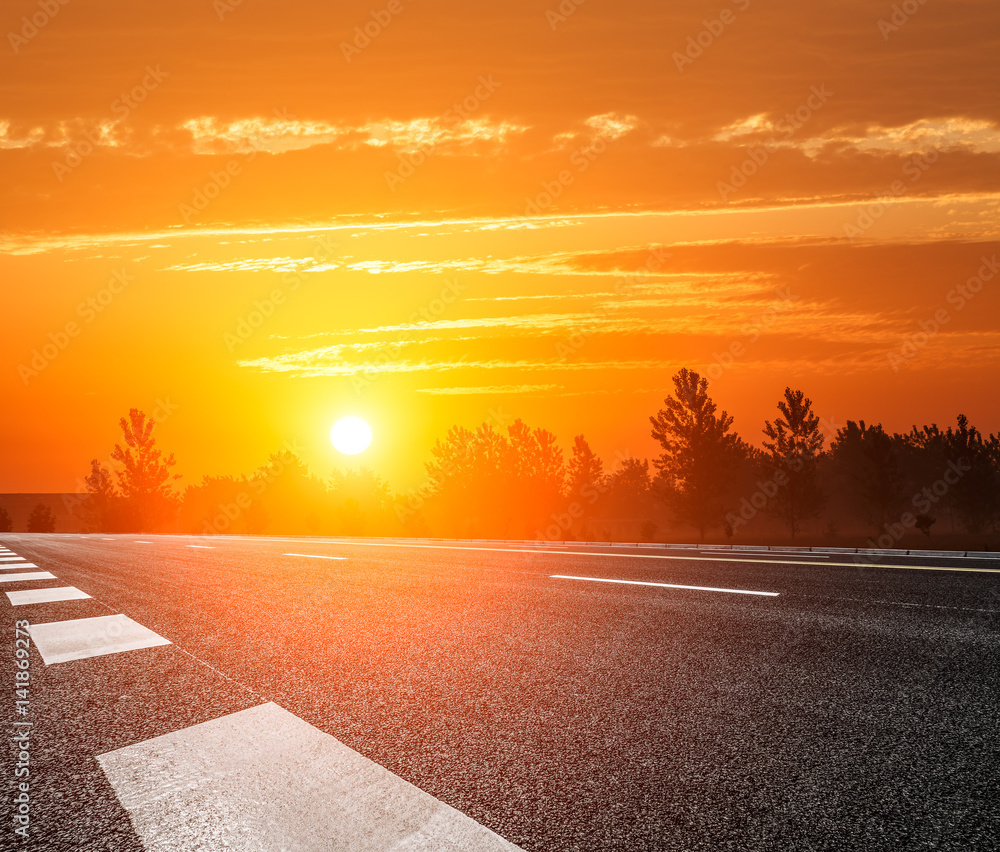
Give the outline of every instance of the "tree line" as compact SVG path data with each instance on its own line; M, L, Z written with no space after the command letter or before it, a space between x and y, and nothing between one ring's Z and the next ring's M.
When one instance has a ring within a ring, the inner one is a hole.
M913 532L929 539L945 528L977 537L996 532L1000 519L1000 437L982 434L962 415L947 429L926 425L903 434L887 432L881 424L849 421L827 440L811 401L802 390L787 388L760 433L757 447L734 431L734 419L709 396L707 379L684 367L672 377L673 391L649 420L650 433L662 452L650 459L620 455L608 470L583 435L576 435L566 456L553 433L517 420L504 429L487 422L475 428L455 426L433 444L423 484L407 493L393 492L387 482L366 468L316 477L292 451L280 451L252 473L240 476L205 476L199 484L176 490L173 455L164 456L155 443L152 420L135 408L120 423L124 437L111 454L114 471L93 460L78 511L87 528L96 531L176 531L201 534L389 535L570 540L700 538L738 543L779 536L795 541L805 534L836 540L844 530L866 536L868 546L891 547Z

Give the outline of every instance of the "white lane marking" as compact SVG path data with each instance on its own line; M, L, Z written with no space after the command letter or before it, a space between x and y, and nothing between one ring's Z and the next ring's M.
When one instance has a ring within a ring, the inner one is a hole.
M7 562L19 560L26 558L18 555L12 554L10 555L0 555L0 562Z
M27 562L20 562L11 564L9 563L0 565L0 570L7 570L23 568L35 568L39 567L35 563Z
M417 544L394 542L365 542L345 540L329 542L338 546L364 546L478 551L548 553L578 556L625 558L747 563L762 565L782 564L793 565L816 565L812 562L789 560L770 560L733 558L717 558L702 556L679 556L663 554L642 554L619 552L610 553L569 550L543 550L524 548ZM874 562L827 562L822 564L834 567L869 568L885 568L936 571L983 573L1000 573L1000 569L907 565ZM229 536L229 539L265 543L305 543L313 545L320 543L313 539L297 539L274 537Z
M132 543L151 544L152 544L152 542L143 540L136 540Z
M550 575L552 578L618 584L649 586L664 588L727 593L773 597L777 597L780 593L772 592L756 591L737 589L706 587L630 580L561 575Z
M239 849L366 852L431 852L520 852L519 848L460 812L414 786L277 705L270 702L98 756L98 762L127 812L146 852L162 852L179 849Z
M56 579L54 575L48 572L42 571L37 572L30 572L11 574L0 574L0 582L16 582L30 580Z
M29 631L46 665L72 660L170 644L169 641L124 615L118 614L107 616L34 624L30 627Z
M207 549L215 549L215 547L214 546L210 546L196 545L189 544L185 546L190 548Z
M286 553L285 556L291 556L311 558L316 558L336 560L346 560L348 557L336 556L328 556L324 555L308 554Z
M102 540L107 541L115 541L116 539L112 537L103 537Z
M777 561L770 557L793 556L798 559L804 558L817 559L830 559L828 554L792 553L770 552L768 553L761 553L762 561ZM713 550L708 550L704 551L700 550L698 552L702 554L706 554L710 553L715 555L719 555L721 551Z
M56 587L52 588L15 591L6 593L12 605L17 605L85 599L91 598L88 594L74 587Z

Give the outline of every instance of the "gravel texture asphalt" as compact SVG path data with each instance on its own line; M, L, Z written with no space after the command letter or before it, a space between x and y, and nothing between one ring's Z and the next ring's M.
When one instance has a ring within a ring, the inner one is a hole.
M503 546L388 547L348 540L158 536L7 535L0 542L57 578L3 584L3 591L75 585L92 599L11 606L3 593L5 720L14 716L14 621L40 623L121 613L173 642L167 645L45 666L34 650L31 657L31 841L19 843L5 818L0 849L139 850L142 845L96 759L97 755L271 701L530 852L633 850L988 850L1000 848L1000 618L1000 560L890 558L875 565L830 565L838 556L793 565L795 554L709 556L645 549ZM769 597L556 579L556 574L775 592ZM14 800L13 751L3 778L5 801ZM920 570L892 565L991 569L997 572ZM343 556L344 560L313 559L289 553Z

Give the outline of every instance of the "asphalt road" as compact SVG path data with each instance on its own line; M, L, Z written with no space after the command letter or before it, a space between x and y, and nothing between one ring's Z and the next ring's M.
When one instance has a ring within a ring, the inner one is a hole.
M418 845L402 815L420 812L443 833L487 829L527 852L622 850L978 850L1000 849L1000 560L895 557L864 566L836 554L717 554L679 550L506 545L496 543L387 546L345 540L158 536L7 535L0 544L37 567L20 569L5 556L0 575L48 571L54 578L0 582L4 635L5 729L30 720L30 840L14 835L13 813L0 828L0 848L41 850L240 849L484 849L477 839ZM123 615L170 643L47 664L32 646L28 712L16 715L15 620L29 620L41 643L46 623ZM75 587L91 598L12 605L6 592ZM273 832L283 820L311 833L313 842L254 839L262 812ZM239 762L257 747L267 766L278 765L287 739L291 769L276 780ZM14 802L17 747L11 748L4 774L5 802ZM393 810L371 810L377 785L404 821L386 829ZM248 825L236 845L225 846L228 823ZM252 776L255 792L233 791L227 786ZM404 796L379 766L410 783ZM323 761L348 767L333 781ZM204 753L201 771L183 755ZM265 747L267 733L294 729Z

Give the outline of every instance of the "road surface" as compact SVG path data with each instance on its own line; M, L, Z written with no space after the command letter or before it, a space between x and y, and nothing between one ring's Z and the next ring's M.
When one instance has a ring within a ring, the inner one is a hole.
M6 802L13 803L0 848L42 850L417 850L567 852L618 850L983 850L1000 848L1000 561L978 558L746 552L483 542L382 542L340 539L0 534L0 601L4 614L5 727L16 737L4 774Z

